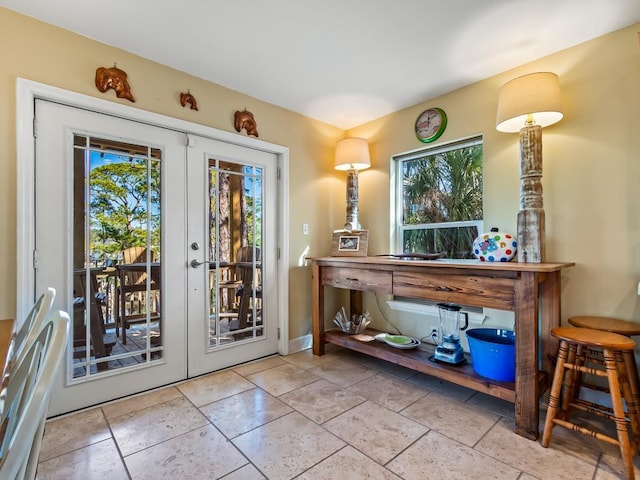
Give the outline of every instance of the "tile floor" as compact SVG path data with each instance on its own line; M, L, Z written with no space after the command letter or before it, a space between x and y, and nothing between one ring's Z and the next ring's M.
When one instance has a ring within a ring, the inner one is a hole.
M520 479L593 479L602 480L622 478L622 466L617 448L557 427L549 449L513 433L513 405L453 384L356 353L336 348L319 358L306 351L283 357L272 357L49 421L43 442L38 473L38 480L203 479L247 480L260 479L340 480L345 479Z

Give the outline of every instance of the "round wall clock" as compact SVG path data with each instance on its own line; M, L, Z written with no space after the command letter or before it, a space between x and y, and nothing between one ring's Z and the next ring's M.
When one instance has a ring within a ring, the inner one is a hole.
M415 124L415 130L417 138L424 143L432 142L439 138L445 131L447 123L447 117L444 111L440 108L430 108L421 113L418 117Z

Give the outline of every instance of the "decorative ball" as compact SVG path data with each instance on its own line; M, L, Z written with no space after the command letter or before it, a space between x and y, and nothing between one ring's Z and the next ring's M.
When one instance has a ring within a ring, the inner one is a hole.
M472 246L474 255L481 261L498 262L509 262L514 256L517 249L517 243L514 237L510 233L499 232L497 228L492 228L490 232L479 235L474 241Z

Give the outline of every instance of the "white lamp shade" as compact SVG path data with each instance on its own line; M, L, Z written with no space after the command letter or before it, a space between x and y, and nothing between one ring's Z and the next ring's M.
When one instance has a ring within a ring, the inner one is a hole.
M345 138L337 142L335 153L335 169L344 171L352 169L362 170L370 167L370 158L368 145L368 141L363 138Z
M558 77L555 73L547 72L538 72L516 78L503 85L499 93L496 126L497 130L503 132L519 132L525 125L530 114L535 124L544 127L555 123L563 118L559 81Z

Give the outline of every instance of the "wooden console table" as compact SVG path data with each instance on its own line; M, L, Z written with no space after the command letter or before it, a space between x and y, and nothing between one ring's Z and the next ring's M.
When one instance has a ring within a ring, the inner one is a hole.
M387 257L324 257L312 259L312 317L313 351L314 355L324 355L324 343L332 343L370 355L510 401L515 404L515 432L529 439L538 439L539 398L544 392L553 373L557 344L550 334L551 327L560 326L561 284L561 270L575 263L495 263L470 260L445 260L423 261L391 259ZM456 366L433 362L428 359L434 350L425 344L414 350L395 349L378 342L361 342L337 330L324 331L324 287L350 289L351 313L362 313L362 291L505 310L515 312L516 360L516 382L510 383L493 381L475 374L470 365Z

